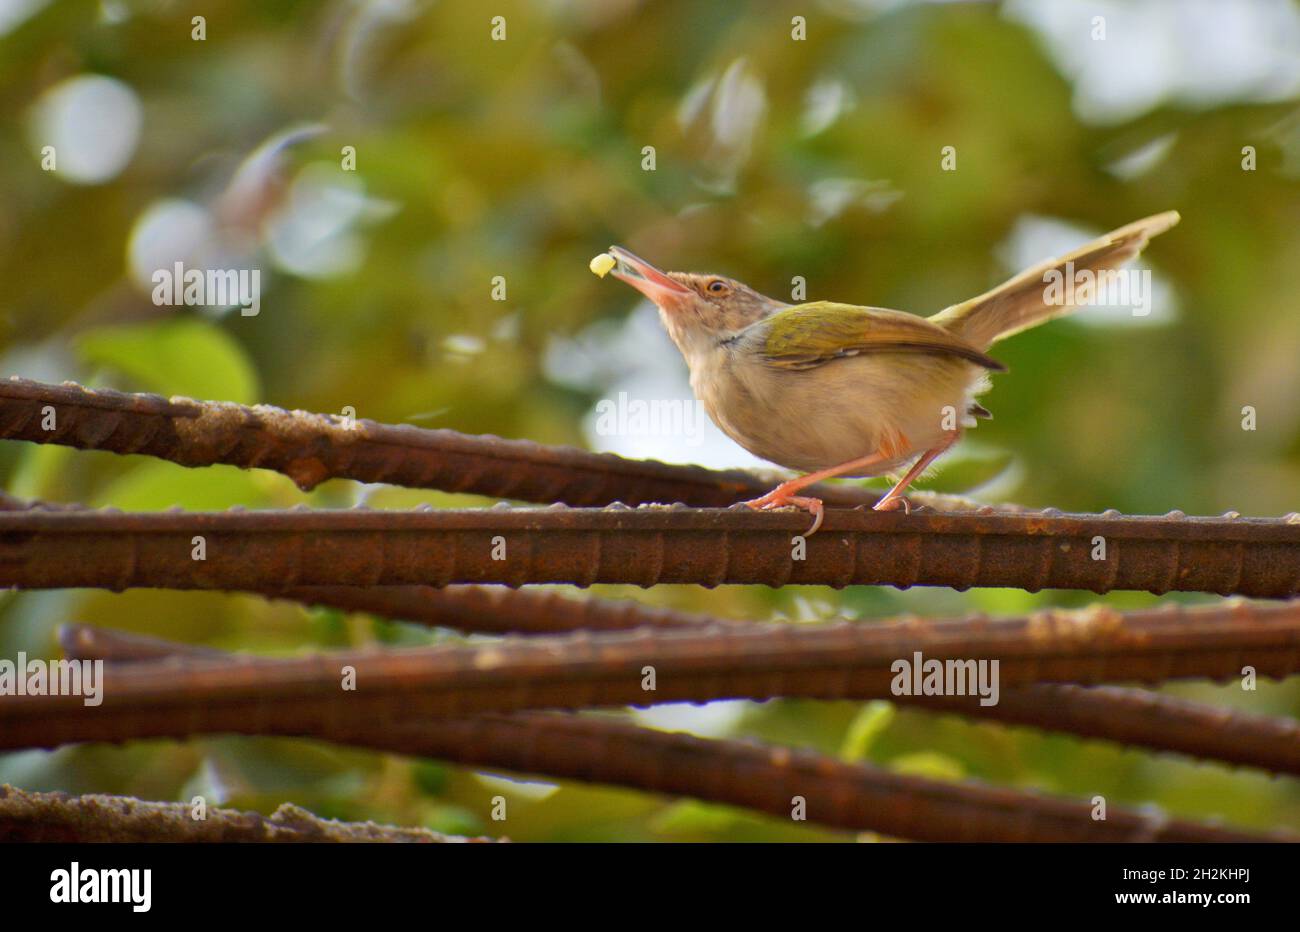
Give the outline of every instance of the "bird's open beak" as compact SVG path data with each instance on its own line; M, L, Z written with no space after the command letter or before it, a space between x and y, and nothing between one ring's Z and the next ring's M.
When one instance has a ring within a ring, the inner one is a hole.
M610 272L615 277L637 289L659 307L667 311L675 310L694 294L689 288L676 281L654 266L619 246L611 246L609 252L617 261L618 265Z

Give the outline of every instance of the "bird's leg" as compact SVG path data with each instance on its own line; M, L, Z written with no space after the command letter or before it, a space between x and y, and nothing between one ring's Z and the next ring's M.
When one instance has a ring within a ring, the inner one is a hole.
M795 494L810 485L852 471L868 468L889 461L890 457L883 452L870 455L801 476L782 483L762 497L744 502L749 507L756 510L763 510L791 506L806 510L815 517L813 523L804 536L810 536L818 530L823 520L823 502L819 499Z
M878 511L888 511L903 507L906 513L910 513L910 505L902 493L936 458L948 449L960 438L960 431L951 431L946 438L936 446L925 452L899 481L872 507Z

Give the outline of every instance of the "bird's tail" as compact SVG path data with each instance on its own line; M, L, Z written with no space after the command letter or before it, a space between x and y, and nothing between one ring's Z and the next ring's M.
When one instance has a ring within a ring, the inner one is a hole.
M1026 271L988 292L940 312L929 319L982 351L994 342L1074 310L1078 304L1054 300L1049 296L1047 278L1054 269L1062 276L1087 270L1092 272L1099 288L1107 279L1103 273L1112 272L1140 253L1150 239L1174 226L1181 219L1177 211L1168 211L1135 222L1114 231L1064 256L1048 260Z

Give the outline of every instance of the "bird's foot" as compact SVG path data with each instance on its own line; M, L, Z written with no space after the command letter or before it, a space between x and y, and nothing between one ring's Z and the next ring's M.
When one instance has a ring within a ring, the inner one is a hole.
M789 488L783 483L762 497L744 502L745 505L754 510L769 510L791 506L809 512L813 517L813 523L803 536L810 537L821 527L824 515L824 506L820 499L792 494L803 486L796 486Z
M906 514L910 515L911 503L907 498L901 495L895 496L886 495L873 506L873 510L882 512L896 510L901 507Z

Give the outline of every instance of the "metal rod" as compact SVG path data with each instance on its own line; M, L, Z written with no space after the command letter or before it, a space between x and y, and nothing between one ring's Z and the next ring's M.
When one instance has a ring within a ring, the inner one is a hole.
M1300 840L1286 833L1259 834L1111 807L1104 820L1096 820L1093 804L971 784L954 784L891 774L871 766L848 763L809 752L729 740L705 740L678 734L666 734L607 719L558 714L518 713L511 715L492 714L400 724L385 728L325 725L314 737L399 754L436 758L456 763L617 785L738 805L789 819L797 816L840 829L875 831L901 838L936 841L1183 841ZM76 654L157 663L171 647L193 655L194 647L81 627L65 633Z
M890 695L895 704L951 713L974 720L989 720L1105 740L1143 749L1179 753L1198 758L1261 768L1276 773L1300 774L1300 721L1233 710L1139 689L1102 686L1086 687L1064 684L1039 684L1001 690L996 705L982 705L979 696ZM116 661L154 660L177 656L198 657L232 656L224 651L85 625L67 625L60 627L60 642L67 657Z
M545 508L396 512L358 510L124 514L110 511L0 511L0 585L27 588L87 587L253 588L264 592L297 586L486 583L516 586L532 583L721 584L921 585L1083 589L1092 590L1194 591L1283 598L1300 592L1300 520L1225 518L913 513L830 510L822 531L804 541L806 515L667 507L579 509Z
M202 819L195 819L190 803L148 802L128 797L94 794L73 797L65 793L30 792L0 783L0 842L153 843L239 842L252 843L334 843L355 842L420 843L490 841L494 839L448 836L425 829L324 820L297 806L285 802L269 817L260 814L213 807L206 810Z
M1046 682L1155 682L1190 677L1218 679L1239 676L1247 665L1266 678L1292 675L1300 666L1300 602L1271 606L1237 604L1198 609L1177 608L1122 614L1108 609L1044 612L1023 618L992 620L979 616L948 622L917 620L877 625L836 623L814 626L736 625L704 630L657 630L506 639L480 645L352 651L232 664L201 659L178 659L144 668L105 670L102 705L86 707L80 695L13 695L0 704L0 748L44 747L68 742L210 732L265 733L351 722L374 728L431 717L550 708L564 709L742 698L887 699L905 690L895 666L899 660L998 660L1000 689Z
M681 502L697 506L723 506L765 493L779 480L738 470L719 471L624 458L532 442L399 425L277 408L90 389L71 383L54 385L15 377L0 382L0 438L158 457L190 467L224 464L281 471L305 491L330 478L344 478L544 503L561 502L576 506ZM818 487L826 502L846 506L875 504L881 493L850 486ZM920 496L918 500L949 507L963 504L957 498Z

